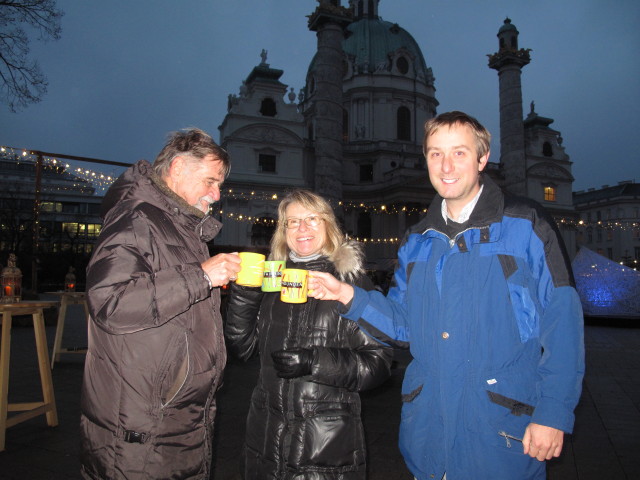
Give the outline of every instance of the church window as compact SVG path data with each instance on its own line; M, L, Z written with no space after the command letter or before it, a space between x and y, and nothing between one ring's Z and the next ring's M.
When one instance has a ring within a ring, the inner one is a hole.
M542 152L544 156L548 157L552 157L553 155L553 150L551 145L550 142L546 141L543 143L543 147Z
M396 66L398 70L401 74L405 75L408 73L409 69L409 64L406 58L404 57L399 57L396 61Z
M366 212L361 212L358 216L357 225L358 237L363 238L371 238L372 234L372 229L370 213Z
M251 244L255 246L268 246L275 230L276 223L274 219L267 217L261 217L256 220L251 229Z
M277 113L275 101L268 97L263 99L261 104L260 113L264 116L275 117Z
M592 242L593 244L593 230L592 228L588 228L587 232L587 236L588 238L587 243L591 244Z
M343 108L343 118L342 133L344 143L349 141L349 115L347 110Z
M360 166L360 182L372 182L373 180L373 165L371 164L363 164L361 165Z
M613 249L611 248L607 248L607 255L610 260L614 259L613 258Z
M402 106L397 109L397 140L411 140L411 111L406 107Z
M610 227L608 230L607 228L607 240L609 241L613 240L613 231Z
M269 154L259 154L258 162L259 168L260 173L276 173L276 156Z
M548 186L544 187L544 199L545 201L554 202L556 201L556 188L552 186Z
M596 239L598 243L601 243L603 240L602 230L601 228L597 228L596 231Z

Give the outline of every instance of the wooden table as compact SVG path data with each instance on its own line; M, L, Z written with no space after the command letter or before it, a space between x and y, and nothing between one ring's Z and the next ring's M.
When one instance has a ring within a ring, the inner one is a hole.
M43 309L57 306L57 301L24 301L19 303L5 304L0 303L0 311L2 315L2 334L0 348L0 451L4 451L6 429L17 424L42 414L46 415L47 425L52 426L58 425L58 420L49 360L44 321ZM27 315L32 314L38 363L42 389L43 401L8 404L8 398L9 375L12 316L17 315ZM8 412L23 412L9 417Z
M83 305L85 314L85 320L89 319L89 313L84 292L74 292L62 291L60 292L45 292L48 294L60 296L60 302L57 321L56 332L51 357L51 369L53 369L55 362L60 360L60 353L87 353L87 346L77 347L72 347L62 348L62 341L67 309L68 305Z

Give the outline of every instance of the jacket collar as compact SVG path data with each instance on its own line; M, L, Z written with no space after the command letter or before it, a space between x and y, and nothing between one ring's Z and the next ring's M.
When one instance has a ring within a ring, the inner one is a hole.
M195 231L203 242L207 242L213 239L221 229L222 224L210 215L206 214L192 206L170 189L167 185L155 172L152 165L147 160L140 160L124 172L109 189L102 203L102 216L106 217L111 210L123 210L114 208L122 202L132 202L128 206L128 211L139 203L150 203L157 207L162 209L174 218L173 222L178 222Z
M484 187L477 203L469 218L468 229L485 229L491 225L500 222L504 211L504 194L498 185L486 174L482 172L480 179ZM434 198L429 208L424 221L421 226L420 232L425 234L430 230L435 230L442 233L447 231L446 225L441 213L443 198L438 194ZM495 241L496 235L499 235L499 231L495 230L491 236Z

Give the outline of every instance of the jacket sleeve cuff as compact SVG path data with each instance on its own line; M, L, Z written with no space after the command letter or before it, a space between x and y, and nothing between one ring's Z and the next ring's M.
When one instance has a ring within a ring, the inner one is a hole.
M542 398L537 404L532 417L532 422L561 430L566 433L572 433L574 424L575 416L572 409L567 408L563 403L551 398Z
M350 302L346 305L340 304L338 312L341 316L351 320L356 321L360 318L368 302L368 295L365 290L357 286L353 286L354 291L354 295Z

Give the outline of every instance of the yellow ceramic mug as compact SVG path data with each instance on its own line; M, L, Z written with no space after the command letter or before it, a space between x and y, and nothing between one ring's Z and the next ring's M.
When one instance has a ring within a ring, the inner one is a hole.
M239 285L253 287L262 287L265 257L266 256L261 254L252 252L239 252L239 256L241 260L241 270L238 272L236 282Z
M282 275L281 283L282 287L281 292L281 301L289 303L305 303L307 300L308 276L308 271L300 269L284 269Z

